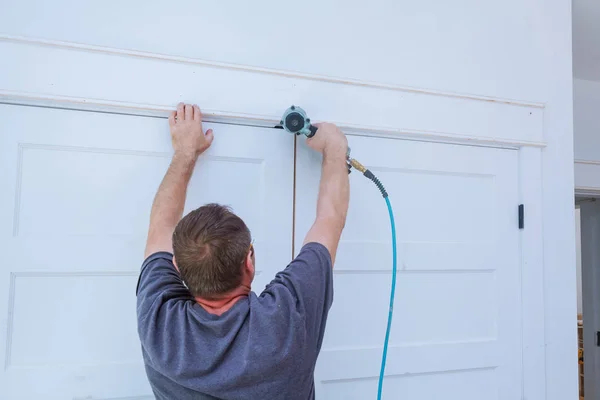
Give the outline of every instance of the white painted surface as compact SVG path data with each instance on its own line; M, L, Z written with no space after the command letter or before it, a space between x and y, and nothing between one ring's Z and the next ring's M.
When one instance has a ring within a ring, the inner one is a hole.
M241 1L225 2L182 0L175 9L164 1L129 2L110 7L104 3L58 0L51 3L41 0L5 1L0 20L3 31L17 35L78 42L125 49L132 49L247 65L398 84L454 92L480 94L513 99L544 100L540 92L544 84L543 67L543 35L532 33L532 26L543 30L536 1L507 0L503 2L483 4L476 0L461 0L450 3L437 0L366 3L354 0L341 3L332 1L306 0L301 5L271 0L250 3Z
M163 115L180 100L199 102L213 120L270 125L290 103L301 104L315 120L332 120L354 133L409 136L430 140L518 148L519 201L526 204L526 228L520 235L522 275L523 398L562 400L576 397L575 262L573 207L572 73L571 66L571 2L567 0L513 0L492 3L467 0L450 3L438 0L389 2L378 0L367 3L304 2L301 6L271 1L226 3L184 0L175 7L167 2L92 3L61 0L55 2L6 0L0 4L0 102L91 109L139 115ZM456 383L456 390L466 397L474 396L496 379L489 370L480 370L476 387L463 387L471 376L462 374L439 377L440 388ZM442 366L465 361L456 349L434 353ZM91 225L127 234L131 225L106 226L101 218L90 218ZM75 147L78 140L102 140L104 131L69 137ZM65 226L84 234L89 227L72 217ZM427 376L410 380L410 385L426 386L422 395L431 394ZM119 250L132 246L115 235L110 245ZM432 262L428 253L414 253L425 268ZM101 378L82 367L76 371L89 380ZM289 16L300 12L302 28L289 22ZM98 248L89 244L79 251L93 255ZM19 229L38 229L25 218ZM5 190L14 196L14 174ZM394 385L405 385L405 378L393 378ZM104 391L92 392L95 398L106 398ZM458 337L466 333L456 330L449 336ZM34 150L25 148L24 156L35 154ZM476 353L470 343L464 353ZM0 284L7 289L10 283L5 279ZM366 356L364 363L377 363ZM409 368L423 368L417 362Z
M574 79L574 130L575 140L574 144L575 158L579 160L600 161L600 112L600 82Z
M574 141L575 163L575 179L576 187L587 189L600 189L600 82L590 81L574 79L574 101L573 105L574 113Z
M522 392L521 347L521 272L519 252L519 232L515 218L518 201L518 152L514 151L352 136L349 141L354 156L370 168L385 185L393 205L397 225L399 270L384 397L471 399L517 399ZM322 399L368 399L376 394L378 373L387 315L392 262L389 221L385 203L375 186L355 171L351 176L351 205L335 268L335 298L316 374ZM298 152L297 183L301 201L296 202L296 246L297 252L314 218L319 179L320 158L302 143Z
M0 269L0 284L5 295L0 298L0 357L6 362L0 373L0 399L137 398L151 393L143 368L135 317L135 287L141 263L150 209L154 194L168 165L171 148L167 122L163 119L1 105L0 114L4 133L0 137L0 227L0 243L4 260ZM215 142L197 167L189 188L185 212L208 202L228 203L249 224L257 250L258 274L254 289L260 292L274 274L289 262L292 250L293 139L277 130L214 124Z
M544 214L542 208L535 206L543 201L543 172L540 167L543 157L542 150L528 147L519 151L520 180L519 184L520 202L525 206L525 228L520 232L521 240L521 295L523 307L522 314L523 338L523 373L524 385L522 397L526 399L546 399L546 376L539 371L545 371L547 355L545 340L539 340L547 335L546 330L547 319L544 314L546 299L545 282L539 278L545 274L544 251Z
M545 67L540 73L544 75L546 84L546 106L544 114L544 136L549 144L542 154L542 198L544 253L543 263L545 332L545 359L546 399L564 400L577 397L577 368L574 355L577 351L576 330L576 289L573 191L574 185L573 160L573 126L571 1L537 1L537 14L542 22L536 34L544 36ZM524 180L523 185L531 183Z
M575 78L600 81L600 26L597 21L600 21L600 3L594 0L573 0L573 72Z
M69 96L82 102L106 99L121 102L165 107L167 99L191 100L208 106L205 112L218 114L225 110L249 116L256 119L267 118L278 121L286 107L293 103L302 104L315 121L330 120L355 128L382 129L456 138L481 137L489 140L543 142L543 110L536 104L510 103L459 95L448 95L430 91L416 91L397 86L369 84L358 80L342 86L346 81L293 73L267 72L250 67L236 67L198 60L158 56L153 53L141 55L127 51L115 55L113 49L94 49L75 47L73 43L41 46L39 42L0 38L0 54L10 54L12 62L4 67L0 76L0 87L9 91L31 93L43 93L48 96ZM339 102L340 97L360 99L354 102ZM374 96L378 98L376 104L365 100ZM330 105L325 110L317 105L324 102ZM65 70L79 71L75 74L66 74ZM430 110L438 110L433 118ZM222 96L224 89L228 95Z

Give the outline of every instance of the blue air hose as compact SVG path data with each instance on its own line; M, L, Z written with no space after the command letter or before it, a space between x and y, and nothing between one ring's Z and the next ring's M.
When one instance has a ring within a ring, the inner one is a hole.
M386 202L390 220L392 241L392 254L393 258L392 267L392 277L389 308L387 324L384 342L381 366L378 383L378 387L377 400L381 400L386 363L389 340L393 315L393 308L395 296L397 265L397 253L396 234L395 223L392 206L388 196L388 194L383 185L375 175L368 169L354 159L348 159L348 164L364 174L364 176L373 181L380 191Z
M392 244L393 263L392 264L392 277L389 308L386 332L384 342L381 366L378 385L377 399L381 400L387 355L388 346L393 315L393 309L395 294L397 266L397 257L396 234L394 215L389 197L385 196L384 198L386 202L389 214L390 222L391 226Z

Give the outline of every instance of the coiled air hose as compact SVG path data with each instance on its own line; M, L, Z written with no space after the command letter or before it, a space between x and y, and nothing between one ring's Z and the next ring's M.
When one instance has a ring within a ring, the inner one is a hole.
M386 363L389 340L393 315L393 308L395 296L397 265L397 256L396 233L394 216L390 200L388 194L380 180L368 169L355 159L349 157L348 163L354 168L362 173L375 184L380 191L386 203L389 215L391 227L392 245L392 277L389 308L387 323L382 356L381 366L378 383L377 400L381 400Z

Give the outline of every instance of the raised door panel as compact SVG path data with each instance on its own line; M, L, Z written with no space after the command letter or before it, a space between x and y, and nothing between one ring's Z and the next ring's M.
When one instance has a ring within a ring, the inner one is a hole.
M0 109L2 128L0 135L0 247L3 259L0 271L0 325L0 357L5 363L0 372L0 398L9 400L38 398L51 399L142 399L152 395L143 367L136 328L135 287L142 260L150 210L154 195L170 161L171 147L168 125L165 119L4 105ZM253 290L260 292L268 281L289 262L292 254L293 138L280 130L207 123L215 132L215 143L200 159L189 186L186 212L205 203L217 202L229 205L249 224L256 248L258 272Z
M518 187L518 151L390 139L349 136L352 155L371 169L386 186L393 208L397 226L398 270L394 313L384 388L384 398L470 400L519 398L521 390L521 293L519 247L519 232L517 224ZM322 400L375 398L388 310L392 260L390 226L386 205L377 188L354 170L350 175L351 187L349 214L339 247L334 274L334 299L316 372L317 396ZM308 149L301 140L297 153L296 252L314 219L320 171L320 156Z

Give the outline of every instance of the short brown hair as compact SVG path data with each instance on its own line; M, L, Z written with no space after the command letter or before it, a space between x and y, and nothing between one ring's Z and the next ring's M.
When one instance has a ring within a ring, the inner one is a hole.
M251 247L251 234L243 220L233 213L229 207L216 204L208 204L190 212L177 224L172 238L175 259L182 278L193 296L208 297L228 292L241 284L243 263Z

